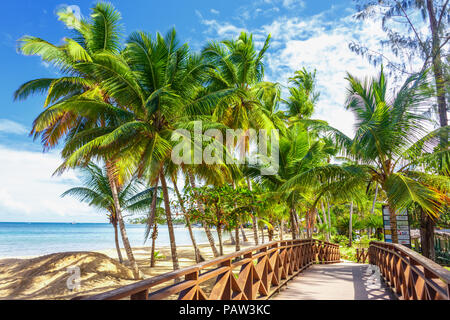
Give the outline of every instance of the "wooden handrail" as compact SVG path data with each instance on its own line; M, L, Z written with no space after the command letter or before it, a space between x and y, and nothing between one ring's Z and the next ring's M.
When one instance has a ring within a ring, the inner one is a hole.
M177 270L103 293L91 296L74 298L85 300L114 300L128 298L134 300L163 299L176 294L178 299L187 300L246 300L267 299L277 291L283 285L303 270L315 263L335 263L340 261L339 245L312 239L305 240L295 240L277 241L239 251L210 261L206 261L187 268ZM206 292L206 281L216 278L210 292ZM179 279L184 276L184 280L169 284L171 280ZM153 288L156 291L150 292Z
M438 264L414 251L402 245L382 242L371 242L369 249L369 263L378 266L381 274L399 299L410 300L450 300L450 272Z

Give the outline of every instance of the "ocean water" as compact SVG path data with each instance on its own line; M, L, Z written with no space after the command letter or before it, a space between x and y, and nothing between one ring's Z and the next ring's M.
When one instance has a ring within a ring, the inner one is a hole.
M28 256L43 255L53 253L68 251L89 251L115 248L114 239L114 229L111 224L105 223L14 223L0 222L0 258L9 257ZM127 234L132 247L151 246L151 238L144 243L145 229L145 225L126 225ZM187 228L180 226L175 226L175 237L177 245L190 245L191 242ZM157 246L170 246L167 226L161 225L158 230ZM207 243L207 237L203 230L199 228L194 228L194 235L198 243ZM217 235L214 231L213 233L217 240ZM120 243L123 248L121 239L120 238ZM223 240L227 239L226 235Z

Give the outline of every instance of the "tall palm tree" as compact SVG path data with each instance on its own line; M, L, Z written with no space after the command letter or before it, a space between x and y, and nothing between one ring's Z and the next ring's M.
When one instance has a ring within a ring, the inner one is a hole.
M58 78L48 78L32 80L22 85L15 93L15 99L24 99L33 94L46 92L45 109L34 121L32 133L35 139L40 137L45 151L55 147L64 137L68 140L75 135L87 130L92 136L92 132L105 132L105 124L112 121L111 113L99 113L99 105L104 104L112 107L110 97L100 89L98 80L85 70L79 67L86 63L92 63L97 56L106 53L110 55L117 55L120 49L121 19L120 13L111 5L106 3L98 3L93 8L89 19L78 19L73 15L62 11L58 13L60 19L69 27L73 29L74 35L73 39L65 37L63 45L57 46L37 37L26 36L21 39L19 49L24 55L38 55L46 62L51 64L59 70L62 76ZM106 158L109 179L116 204L117 216L123 242L129 260L132 266L135 277L139 277L139 271L130 246L122 216L118 197L115 161Z
M252 35L242 32L236 40L212 41L204 48L202 53L211 65L208 82L208 90L227 92L216 104L213 111L212 120L223 123L229 128L242 130L242 137L236 137L240 140L241 151L239 157L243 158L248 154L250 141L248 134L248 129L274 129L274 125L263 110L259 97L266 86L262 82L264 75L264 66L263 61L264 55L269 47L270 34L266 39L261 50L256 51ZM252 215L255 243L258 244L256 215ZM250 180L246 180L250 191L252 187Z
M352 192L351 183L377 183L386 195L391 221L391 230L397 230L396 213L415 203L431 216L437 216L442 212L443 204L449 201L447 194L450 190L449 178L441 175L433 175L422 170L424 163L434 159L449 159L449 144L443 149L439 144L440 137L449 133L449 127L442 127L428 134L426 124L430 121L422 115L429 95L426 76L421 74L410 77L395 95L390 100L383 68L378 77L363 82L348 74L347 79L349 83L347 103L347 108L353 112L356 117L356 133L353 139L333 128L329 128L330 133L341 148L341 152L354 163L336 164L329 164L312 168L291 178L285 185L285 189L293 189L313 183L324 183L326 189L340 184L341 193ZM394 244L398 242L398 234L394 231L392 236ZM345 184L350 188L342 188ZM448 162L444 165L448 167Z

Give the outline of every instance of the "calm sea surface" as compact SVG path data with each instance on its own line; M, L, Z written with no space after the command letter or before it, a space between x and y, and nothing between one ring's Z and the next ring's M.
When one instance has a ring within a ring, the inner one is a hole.
M68 223L12 223L0 222L0 257L10 257L42 255L52 253L68 251L89 251L115 248L114 241L114 230L111 224L103 223L78 223L74 224ZM127 233L132 246L135 247L151 245L151 239L144 243L145 225L126 225ZM175 236L177 245L190 245L191 241L187 229L178 225L175 229ZM157 246L170 246L167 226L163 225L159 227L157 242ZM198 243L207 243L207 239L205 233L200 229L194 228L194 233ZM226 235L223 239L227 239ZM216 235L214 231L215 239Z

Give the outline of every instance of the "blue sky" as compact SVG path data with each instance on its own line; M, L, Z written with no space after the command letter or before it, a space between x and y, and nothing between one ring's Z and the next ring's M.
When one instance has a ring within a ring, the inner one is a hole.
M159 31L164 33L172 27L176 27L181 40L188 42L193 50L200 50L207 40L234 37L242 30L253 32L255 41L261 44L269 32L274 39L266 57L266 79L286 84L287 78L300 68L317 69L318 88L321 92L321 97L314 117L326 120L332 125L352 135L353 116L343 109L345 94L345 71L361 76L372 75L375 69L348 49L348 43L352 40L357 40L374 47L378 47L378 41L383 35L378 24L369 22L363 23L355 21L351 16L355 12L353 0L324 1L299 0L211 1L137 0L111 1L122 14L126 34L136 30L143 30L153 33ZM83 15L87 15L94 1L40 1L24 0L3 2L0 12L0 59L3 63L0 84L0 174L3 181L0 185L0 221L66 221L105 222L104 217L72 199L60 199L59 194L80 182L72 171L60 178L50 176L59 163L57 151L42 155L40 144L28 136L32 121L42 110L43 97L34 97L26 101L13 102L13 93L22 83L35 78L57 76L54 70L44 64L36 57L26 57L16 53L16 42L22 35L31 35L43 38L53 43L60 43L63 37L71 34L56 18L55 11L63 5L77 5Z

